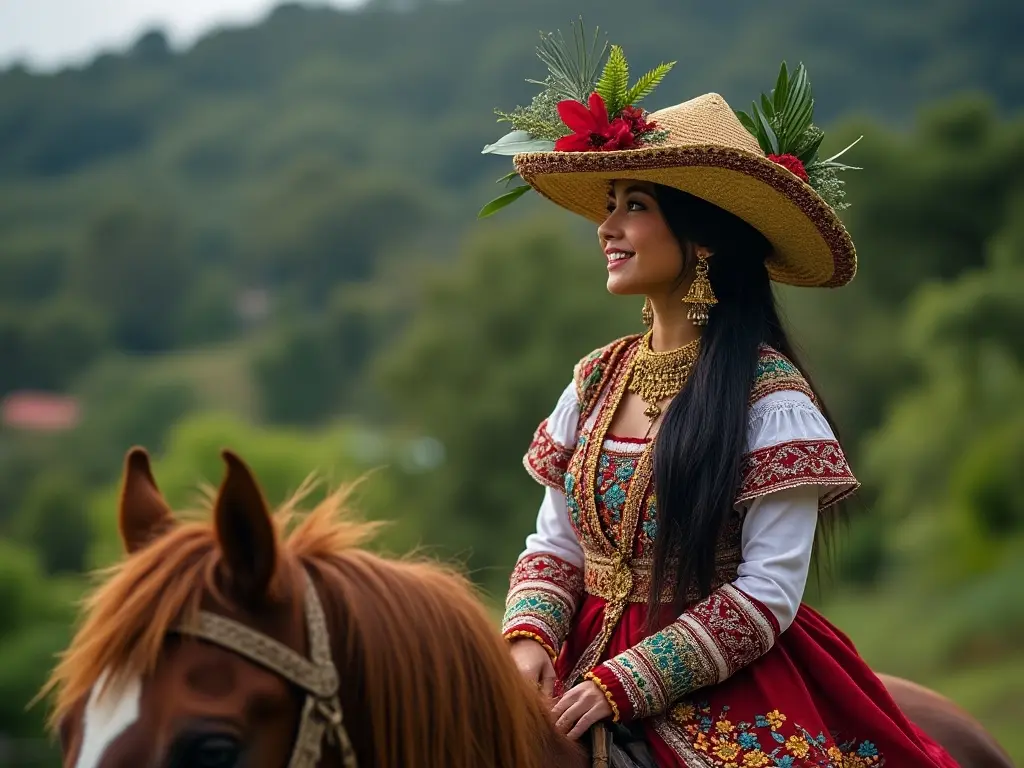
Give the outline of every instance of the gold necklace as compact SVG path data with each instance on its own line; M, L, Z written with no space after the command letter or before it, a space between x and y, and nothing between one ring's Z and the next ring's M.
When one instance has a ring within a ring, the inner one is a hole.
M634 356L628 389L642 399L648 406L644 413L652 423L658 419L662 412L659 402L678 394L686 383L699 354L699 338L677 349L666 352L655 352L651 347L652 330L641 339L637 353Z

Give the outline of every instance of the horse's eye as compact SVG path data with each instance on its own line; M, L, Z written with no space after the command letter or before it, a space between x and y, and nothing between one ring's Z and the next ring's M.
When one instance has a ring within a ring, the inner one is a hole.
M241 754L241 744L235 737L222 734L204 734L191 737L176 746L171 763L172 768L234 768L238 765Z

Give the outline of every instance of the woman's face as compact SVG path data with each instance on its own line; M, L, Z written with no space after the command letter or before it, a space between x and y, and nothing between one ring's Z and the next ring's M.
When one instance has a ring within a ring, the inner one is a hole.
M624 295L644 294L649 296L668 295L679 290L684 261L682 247L665 220L655 197L653 184L640 181L616 180L610 189L608 200L608 216L598 229L599 238L607 259L608 269L607 289L613 294Z

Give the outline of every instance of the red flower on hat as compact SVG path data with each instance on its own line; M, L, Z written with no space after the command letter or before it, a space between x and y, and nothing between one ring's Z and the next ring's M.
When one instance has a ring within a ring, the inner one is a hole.
M620 117L629 124L631 132L636 136L651 132L658 128L657 123L653 121L649 122L645 118L646 112L642 109L631 105L623 108L620 113Z
M795 156L790 154L777 155L773 154L769 154L766 158L784 167L790 171L805 182L809 182L809 177L801 160Z
M563 123L574 132L557 140L555 144L555 151L607 151L632 148L636 142L630 123L620 117L610 122L605 102L597 92L590 94L588 107L574 100L563 100L556 106Z

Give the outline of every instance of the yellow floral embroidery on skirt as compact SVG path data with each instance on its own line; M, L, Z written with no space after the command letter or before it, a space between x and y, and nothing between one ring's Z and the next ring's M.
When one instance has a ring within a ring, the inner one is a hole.
M717 716L712 715L710 707L705 704L683 703L671 709L671 719L683 728L694 749L706 755L712 765L722 768L762 768L766 766L781 768L878 768L885 762L872 742L864 740L850 740L837 744L832 736L821 733L815 736L799 725L791 722L783 712L775 710L754 717L753 722L742 721L734 722L729 715L730 707L725 706Z

